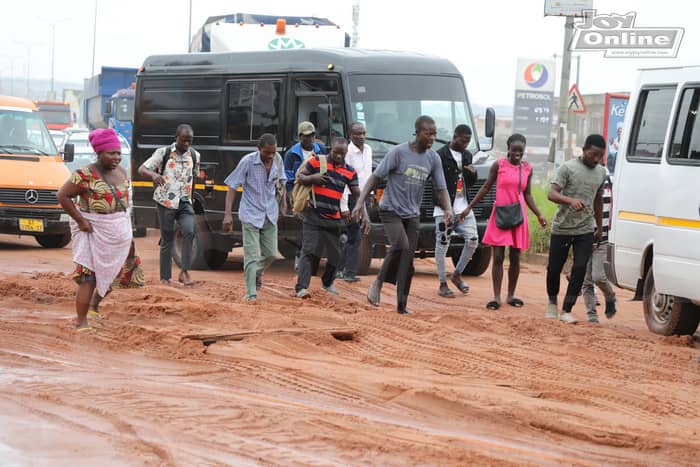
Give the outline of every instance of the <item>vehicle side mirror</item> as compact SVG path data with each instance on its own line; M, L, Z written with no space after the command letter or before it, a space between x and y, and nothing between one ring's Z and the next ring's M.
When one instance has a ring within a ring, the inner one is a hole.
M112 101L107 101L105 104L105 116L108 118L110 118L112 114Z
M70 143L66 143L64 146L62 153L64 163L65 162L73 162L74 158L74 144Z
M494 138L495 128L495 113L494 109L490 107L486 109L485 122L485 136L490 138Z

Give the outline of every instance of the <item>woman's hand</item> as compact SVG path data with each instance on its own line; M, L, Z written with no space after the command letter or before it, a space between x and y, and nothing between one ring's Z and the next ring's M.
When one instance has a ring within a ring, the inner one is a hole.
M459 214L460 223L461 222L463 222L465 218L470 214L468 213L472 210L468 207L463 211Z
M77 221L78 226L80 230L84 232L91 233L93 232L93 229L90 223L85 218L81 218L81 219Z
M538 221L540 225L543 229L546 228L547 224L547 221L541 214L537 216Z

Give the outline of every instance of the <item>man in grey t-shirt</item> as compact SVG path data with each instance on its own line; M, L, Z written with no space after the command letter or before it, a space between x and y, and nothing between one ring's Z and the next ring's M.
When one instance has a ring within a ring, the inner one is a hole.
M375 306L379 306L381 287L385 281L397 283L397 309L400 314L409 314L406 308L413 272L413 261L415 249L417 244L421 202L426 181L431 178L439 196L440 203L445 213L446 225L451 226L454 216L446 186L440 158L431 148L436 136L436 124L430 116L419 116L415 123L416 139L411 142L398 145L389 151L366 183L353 211L353 217L358 220L362 217L362 208L369 193L377 186L381 179L386 179L386 187L379 204L379 214L391 246L384 260L378 276L368 290L368 301Z
M547 272L547 291L549 302L545 316L549 318L558 318L564 322L573 324L578 321L570 314L581 288L586 274L587 265L592 253L594 240L600 242L602 233L602 195L606 174L605 169L599 163L605 153L606 141L601 135L593 134L586 138L581 157L565 162L560 168L551 186L548 198L559 205L552 224ZM561 273L572 246L574 255L570 279L562 307L562 313L558 315L557 304Z

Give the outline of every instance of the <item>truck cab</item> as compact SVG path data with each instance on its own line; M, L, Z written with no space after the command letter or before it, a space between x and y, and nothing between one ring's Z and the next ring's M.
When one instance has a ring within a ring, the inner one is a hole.
M0 233L6 234L34 236L39 244L47 248L59 248L68 244L71 238L68 217L57 202L57 191L70 176L69 172L34 104L30 101L14 97L0 96ZM63 149L66 162L72 160L73 146L69 144Z

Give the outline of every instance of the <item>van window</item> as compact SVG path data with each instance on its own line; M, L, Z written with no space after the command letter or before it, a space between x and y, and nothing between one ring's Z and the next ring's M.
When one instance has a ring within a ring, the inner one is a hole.
M667 87L665 88L645 89L641 91L633 125L632 132L628 154L628 158L633 160L659 162L663 151L665 137L676 87Z
M226 131L226 141L256 141L264 133L277 134L279 126L280 94L281 85L280 81L262 80L254 81L237 81L228 83L228 101Z
M700 88L688 88L683 91L681 98L680 105L673 132L673 136L671 150L668 157L670 163L687 163L700 165L700 120L697 115L699 109L700 99Z

